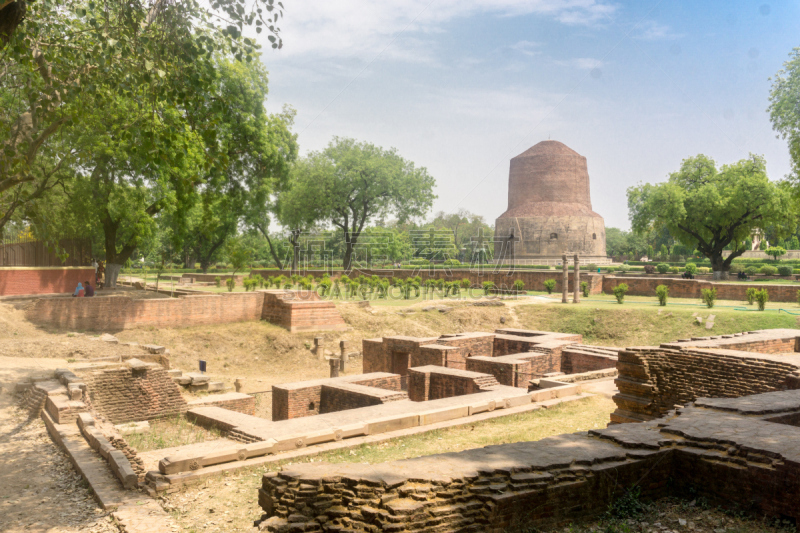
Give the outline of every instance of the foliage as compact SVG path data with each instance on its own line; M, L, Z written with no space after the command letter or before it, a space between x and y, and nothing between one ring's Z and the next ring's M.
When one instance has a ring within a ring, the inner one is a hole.
M749 287L746 291L746 298L748 305L752 305L755 301L755 297L757 290L755 287Z
M772 276L776 274L777 270L777 268L773 266L769 265L763 265L759 270L760 273L767 276Z
M545 289L546 289L548 294L552 294L552 293L555 288L557 283L555 279L548 279L543 282Z
M744 271L748 276L752 276L758 273L758 268L754 266L749 266L744 269Z
M778 246L772 246L764 250L766 254L772 256L773 260L777 261L779 257L786 254L785 248Z
M764 311L766 304L769 300L769 296L768 292L766 288L755 291L754 296L755 301L757 302L759 311Z
M465 289L469 289L471 285L471 283L469 279L465 278L461 280L461 288Z
M214 279L215 285L216 287L220 287L221 285L221 278L220 276L216 276Z
M778 275L783 276L791 276L793 273L793 268L790 266L786 265L782 265L777 268Z
M434 181L425 168L416 168L413 163L401 157L394 149L386 150L368 143L358 142L352 139L335 137L325 150L311 153L296 163L292 187L280 200L293 206L293 211L302 215L305 221L328 221L341 230L345 247L343 265L345 270L351 270L353 251L368 221L394 214L399 222L425 214L436 197L433 192Z
M629 289L628 284L622 283L614 287L613 293L619 304L621 304L624 302L624 298Z
M589 296L589 292L588 283L584 281L580 283L580 289L583 296L583 297L587 297Z
M688 273L693 275L697 273L698 269L697 265L694 263L686 263L684 269L684 271Z
M669 271L670 267L668 264L664 263L659 263L656 267L659 273L664 274L665 274Z
M710 260L713 271L728 271L733 260L744 253L746 240L757 227L776 226L778 232L792 232L797 223L787 187L771 182L767 176L765 159L755 155L730 165L724 165L718 170L713 160L703 154L684 160L679 170L671 174L667 182L655 185L645 184L628 189L628 202L633 229L639 234L665 227L670 234L683 243L696 249ZM730 254L723 258L723 252L727 246L731 248Z
M236 285L236 281L234 276L230 276L226 281L226 285L228 289L229 293L233 291Z
M669 288L668 286L662 284L657 286L655 291L659 302L659 306L666 306L667 300L668 300Z
M495 283L491 281L485 281L481 284L484 290L484 295L489 295L495 287Z
M783 68L774 77L770 95L770 102L769 111L774 130L778 132L783 139L787 140L793 165L793 179L796 184L800 175L800 48L794 48L790 54L790 59L784 63Z
M717 292L716 288L712 288L706 289L702 289L701 292L702 296L701 297L703 301L707 306L709 308L713 308L716 302Z
M641 487L636 485L625 492L622 497L618 498L611 503L607 512L607 515L612 518L625 519L629 519L637 517L645 511L647 507L641 500Z
M514 281L513 285L513 289L516 291L523 291L525 285L523 280L519 279L518 279Z

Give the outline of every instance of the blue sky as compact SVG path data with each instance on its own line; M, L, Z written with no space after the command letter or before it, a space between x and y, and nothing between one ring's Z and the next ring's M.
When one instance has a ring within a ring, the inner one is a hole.
M722 164L745 158L750 152L765 155L771 179L782 179L791 169L786 142L776 138L767 114L770 80L800 41L797 30L800 16L800 2L729 1L479 0L284 0L283 49L278 52L266 47L262 58L270 73L269 109L276 112L286 103L297 109L296 129L302 153L324 148L335 134L396 148L401 155L426 168L437 181L435 211L465 209L484 216L490 224L506 210L509 159L542 140L557 139L588 158L594 210L605 218L606 226L629 228L625 189L640 182L662 182L685 158L702 152Z

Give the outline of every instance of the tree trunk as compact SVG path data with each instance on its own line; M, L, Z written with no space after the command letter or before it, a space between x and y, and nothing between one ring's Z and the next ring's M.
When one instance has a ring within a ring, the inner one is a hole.
M119 274L123 266L123 265L110 262L106 264L105 277L105 287L110 288L115 288Z
M343 259L343 270L348 273L352 270L352 265L353 243L351 242L345 242L345 251Z

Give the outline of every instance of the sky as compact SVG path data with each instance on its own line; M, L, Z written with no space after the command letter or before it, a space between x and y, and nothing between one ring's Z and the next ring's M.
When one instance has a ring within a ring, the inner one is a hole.
M490 225L507 209L509 160L543 139L557 139L587 158L593 207L609 227L630 229L625 190L641 182L663 182L686 158L703 152L721 164L735 162L753 153L765 156L770 179L780 180L791 170L787 144L772 129L768 111L771 78L780 70L793 48L799 46L800 2L657 0L284 0L284 18L280 21L283 49L264 48L262 59L271 75L267 109L276 113L286 104L297 110L295 129L302 154L325 148L334 136L350 137L388 148L428 170L436 181L436 199L431 213L464 209L483 216Z

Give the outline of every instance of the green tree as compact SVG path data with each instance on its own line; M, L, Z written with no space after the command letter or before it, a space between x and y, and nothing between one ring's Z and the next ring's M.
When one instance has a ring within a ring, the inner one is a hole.
M401 157L394 149L386 150L366 142L358 142L352 139L335 137L326 149L320 152L313 152L299 163L297 177L290 194L309 205L303 208L305 220L328 221L341 230L345 245L343 268L349 271L352 266L353 251L364 228L369 221L392 214L401 222L413 217L424 216L436 197L433 192L434 181L425 168L418 168L411 162Z
M774 77L770 95L770 102L769 111L774 130L778 132L783 139L787 140L793 165L793 178L796 184L800 181L800 48L794 48L790 54L790 59L784 63L783 68Z
M664 226L683 243L696 249L710 260L714 271L727 272L733 260L745 252L744 242L755 228L780 223L784 224L784 231L794 231L795 219L786 188L769 180L766 174L765 162L762 157L753 155L749 158L730 165L724 165L718 170L713 160L702 154L683 161L680 170L671 174L667 182L659 184L646 184L628 188L628 201L631 221L635 232L644 233L656 226ZM731 253L724 259L723 252L727 245L732 245Z
M773 246L775 247L770 247L765 250L766 254L773 257L773 260L777 261L780 256L786 254L786 249L780 246Z
M80 165L81 147L64 129L89 129L84 117L105 109L119 97L138 104L126 117L117 116L117 134L130 140L138 134L143 118L205 98L216 74L212 60L215 50L225 50L240 60L251 60L258 45L240 34L246 25L255 25L257 33L267 27L274 48L281 44L276 25L283 8L273 0L219 0L207 5L195 0L151 1L17 0L0 0L0 150L0 230L14 216L25 216L49 192L77 175L65 169L71 165ZM161 139L139 136L139 148L154 161L171 154L173 137L162 135ZM214 137L215 124L197 119L191 127L200 135ZM176 138L184 134L183 128L175 128ZM48 228L39 228L40 234L47 233Z

